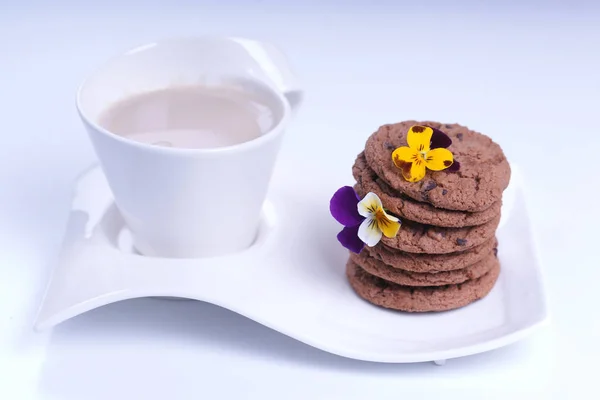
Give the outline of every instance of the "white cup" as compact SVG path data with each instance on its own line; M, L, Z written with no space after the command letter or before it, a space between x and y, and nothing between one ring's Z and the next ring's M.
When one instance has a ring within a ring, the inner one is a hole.
M271 45L246 39L209 37L168 40L139 47L111 60L86 80L80 88L77 97L77 108L90 137L119 209L132 235L135 248L144 255L158 257L188 258L217 256L240 251L249 247L256 238L261 212L285 127L301 102L302 93L281 52ZM111 104L135 94L186 84L233 85L256 92L266 99L277 121L270 131L253 140L231 146L211 149L185 149L154 146L133 141L110 132L98 125L99 115Z

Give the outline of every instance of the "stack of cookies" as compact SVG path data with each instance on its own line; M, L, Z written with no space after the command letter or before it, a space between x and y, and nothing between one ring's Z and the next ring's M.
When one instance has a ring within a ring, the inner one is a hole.
M379 243L372 247L365 246L359 254L351 253L347 266L347 276L356 293L369 302L388 308L413 312L441 311L459 308L487 295L495 284L500 271L497 250L498 244L495 233L500 220L502 194L510 180L510 168L501 148L488 137L460 125L429 122L408 121L383 126L368 139L364 152L358 155L352 170L356 180L355 191L360 198L371 192L376 194L387 211L400 218L402 225L395 238L383 237ZM407 133L412 126L426 126L443 131L453 142L448 148L461 166L457 172L427 170L425 177L417 182L407 181L391 157L396 148L407 145Z

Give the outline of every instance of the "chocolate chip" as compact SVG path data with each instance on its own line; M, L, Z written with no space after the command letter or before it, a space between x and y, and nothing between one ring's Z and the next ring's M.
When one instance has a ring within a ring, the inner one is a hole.
M445 189L442 190L442 195L446 195L448 191Z
M421 186L421 195L423 199L423 200L428 201L429 199L429 191L433 190L436 186L437 188L437 184L434 180L430 180L426 182Z
M450 124L445 124L445 128L447 129L451 129L452 127L452 125Z
M423 192L427 192L432 190L437 187L437 183L435 181L431 180L429 180L422 185L421 189Z
M495 257L497 257L498 251L498 249L497 248L493 248L493 252Z
M463 133L459 133L456 135L459 141L462 141L463 139Z
M466 245L467 241L466 239L456 239L456 241L457 245L462 246Z
M395 146L391 143L389 142L385 142L384 145L387 150L394 150L395 148Z
M446 237L446 231L444 230L445 231L440 231L440 235L444 238Z

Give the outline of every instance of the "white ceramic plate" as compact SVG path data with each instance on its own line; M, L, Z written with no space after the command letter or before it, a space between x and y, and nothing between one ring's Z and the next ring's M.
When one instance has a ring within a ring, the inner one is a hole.
M497 284L487 297L461 309L443 313L411 314L382 309L367 303L355 295L345 278L346 251L336 242L336 234L342 228L328 214L328 200L336 188L326 184L307 185L300 180L281 180L273 186L264 209L260 235L255 245L243 253L211 259L180 260L143 257L132 252L128 233L113 203L110 191L100 169L94 168L85 173L77 183L73 206L60 260L55 270L37 320L36 328L45 329L92 309L121 300L149 296L181 297L210 302L229 309L312 346L339 355L362 360L399 363L442 360L486 351L512 343L524 337L547 320L546 304L538 261L534 247L519 173L513 165L513 177L504 197L503 215L498 234L502 270Z

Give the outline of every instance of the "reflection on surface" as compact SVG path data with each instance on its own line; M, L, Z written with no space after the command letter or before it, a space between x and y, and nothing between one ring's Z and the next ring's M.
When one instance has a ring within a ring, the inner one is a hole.
M471 373L474 369L491 371L513 365L515 377L530 363L531 340L479 355L449 361L445 367L438 367L431 363L409 364L382 364L351 360L320 351L274 331L244 317L214 305L195 301L176 301L161 299L135 299L109 305L79 316L56 327L51 338L39 385L39 392L63 399L81 399L134 398L189 398L190 393L218 393L223 396L234 389L222 384L228 379L236 386L265 387L282 378L297 375L299 379L316 379L322 385L351 387L353 378L378 380L393 376L399 387L417 379L430 379L433 374L451 377L459 373ZM208 379L217 372L220 377L218 382ZM261 368L268 368L269 376L261 375ZM540 335L535 335L536 341L540 342Z

